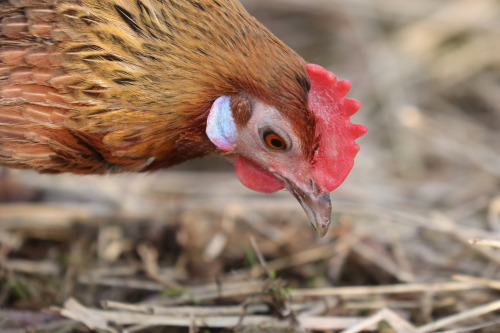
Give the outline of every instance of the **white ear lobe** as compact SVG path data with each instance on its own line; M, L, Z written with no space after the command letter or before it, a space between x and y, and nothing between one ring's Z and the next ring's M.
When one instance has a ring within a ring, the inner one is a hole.
M237 136L237 128L233 118L230 103L230 96L222 96L217 98L213 104L207 119L206 133L210 140L220 149L224 151L230 151L234 149Z

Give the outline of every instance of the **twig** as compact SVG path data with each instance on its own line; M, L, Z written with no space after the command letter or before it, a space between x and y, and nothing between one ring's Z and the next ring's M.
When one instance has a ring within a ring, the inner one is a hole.
M65 317L70 318L76 321L80 322L84 324L91 329L96 329L107 330L111 328L108 325L108 321L104 317L93 311L85 307L73 299L70 299L65 302L65 308L60 310L60 314Z
M472 240L469 240L469 244L473 245L477 245L493 247L500 248L500 241L496 240L475 239L474 239L470 239Z
M75 327L81 325L80 323L74 320L70 319L64 319L64 318L52 322L40 324L36 324L36 331L34 327L32 332L72 332ZM29 332L27 328L23 328L13 329L2 328L2 333L25 333Z
M225 247L228 241L227 235L221 232L217 232L211 239L206 246L201 257L208 262L213 262L222 254Z
M123 288L138 289L154 291L161 291L165 289L164 285L157 282L146 280L131 278L124 278L102 277L94 277L86 275L79 277L78 282L84 284L117 287Z
M61 268L55 261L43 260L45 261L34 261L18 259L8 259L0 262L0 267L8 270L17 272L19 273L36 274L52 276L59 276Z
M176 282L166 279L158 274L159 269L157 261L158 259L158 252L153 248L145 244L140 244L138 247L138 252L144 264L144 267L149 277L154 280L161 284L167 288L182 291L186 289L181 285Z
M348 309L357 310L362 310L381 309L385 307L393 309L422 309L422 302L418 300L400 301L383 299L381 300L353 301L345 302L344 308ZM432 302L432 308L447 307L456 304L457 300L453 297L448 297L441 300Z
M272 316L260 315L250 315L242 317L238 316L210 316L188 317L170 316L143 314L134 313L123 311L117 312L92 309L83 306L73 299L69 299L59 311L62 315L73 319L82 322L90 328L98 328L109 332L114 330L107 323L112 323L115 325L135 325L139 323L144 326L168 326L189 327L194 324L197 327L206 327L210 328L225 327L234 327L241 323L241 325L259 325L275 327L289 327L289 321L281 321ZM297 319L300 325L306 329L315 330L336 330L343 329L358 324L362 319L358 317L319 317L300 317Z
M392 311L386 308L385 308L358 324L353 326L348 329L341 332L342 333L355 333L370 329L374 326L381 321L385 320L399 333L416 333L417 331L415 327L408 322Z
M123 311L143 313L148 314L165 315L188 316L192 315L199 316L237 315L240 315L245 312L247 313L264 312L268 311L269 307L264 304L234 305L235 306L212 306L208 307L192 306L181 306L165 307L149 305L137 305L111 301L104 301L102 304L103 308Z
M262 292L264 282L260 280L247 280L249 281L227 283L220 285L210 285L199 288L190 288L181 296L158 300L161 305L172 305L190 303L194 301L199 302L220 298L237 297L246 297L257 294L261 294Z
M492 289L496 289L500 290L500 281L498 280L494 280L476 277L463 275L453 275L452 278L453 280L463 282L471 283L485 286Z
M490 303L473 308L441 319L431 323L422 326L418 328L418 332L421 333L431 332L446 326L468 319L478 317L491 312L496 311L500 309L500 301L495 301Z
M256 254L259 261L260 265L262 268L266 273L269 278L273 277L272 276L271 272L268 267L266 263L266 261L255 239L255 237L251 236L250 239L251 244Z
M450 330L446 331L440 331L440 333L467 333L474 332L483 328L489 327L497 325L500 325L500 320L494 320L496 321L491 321L484 323L472 326L464 327Z
M459 291L486 288L483 286L469 283L455 282L442 282L440 283L429 283L399 284L393 285L371 286L349 287L323 288L302 289L292 290L290 293L292 297L308 297L339 296L346 297L363 295L386 294L394 294L434 292Z

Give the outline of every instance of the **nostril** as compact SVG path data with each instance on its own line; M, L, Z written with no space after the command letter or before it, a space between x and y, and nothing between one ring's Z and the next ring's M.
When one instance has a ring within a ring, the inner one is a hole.
M321 189L319 185L312 179L310 181L310 185L313 193L316 197L317 196L321 193Z

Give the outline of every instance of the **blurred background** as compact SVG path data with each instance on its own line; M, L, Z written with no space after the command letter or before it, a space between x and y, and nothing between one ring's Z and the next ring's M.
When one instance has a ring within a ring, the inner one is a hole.
M360 100L363 106L351 121L368 126L368 133L357 141L361 147L353 170L343 185L332 194L334 221L328 236L318 240L299 204L287 191L265 196L246 189L236 179L232 165L214 158L195 161L157 173L91 177L68 175L46 176L27 171L0 169L0 258L1 262L0 307L35 310L61 303L71 295L87 305L95 305L104 298L132 302L145 300L153 291L142 288L125 288L117 283L138 275L158 282L173 281L187 287L243 276L254 279L267 276L255 256L261 252L274 274L292 288L309 288L379 285L397 283L425 283L480 278L491 281L500 279L500 255L494 247L470 246L469 239L500 240L500 2L493 0L242 0L247 10L310 63L317 63L353 84L348 96ZM498 292L463 289L443 295L433 293L425 310L421 307L422 294L406 297L417 305L399 308L393 295L378 296L379 305L335 309L336 314L358 315L391 305L416 326L498 299ZM470 318L460 325L479 325L500 319L492 312L480 318ZM155 277L145 266L152 254L159 268Z

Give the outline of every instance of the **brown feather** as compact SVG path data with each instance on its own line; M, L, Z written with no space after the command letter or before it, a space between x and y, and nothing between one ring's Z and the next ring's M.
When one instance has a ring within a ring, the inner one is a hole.
M152 170L215 152L215 148L205 135L206 118L211 105L217 97L245 92L275 107L294 122L304 145L304 153L312 156L315 128L314 116L307 108L308 81L304 61L246 12L239 2L232 0L169 1L151 0L69 0L56 2L52 0L13 0L0 3L0 163L13 167L32 168L42 172L96 173Z

